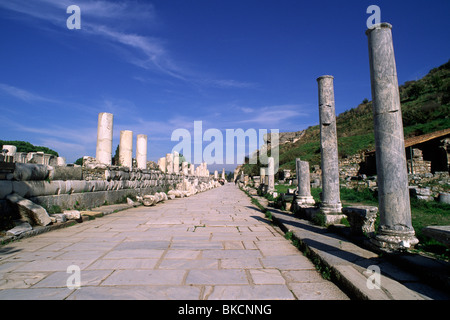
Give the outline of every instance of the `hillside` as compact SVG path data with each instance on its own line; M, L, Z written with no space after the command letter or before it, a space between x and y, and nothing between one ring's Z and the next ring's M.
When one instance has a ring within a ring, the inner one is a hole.
M450 128L450 61L437 68L433 69L422 79L415 81L409 81L399 87L405 137L406 138L440 130ZM337 125L339 158L349 156L368 149L374 149L372 102L366 99L361 104L338 115L336 119ZM320 164L320 129L318 125L305 129L301 138L292 143L288 142L280 146L279 152L280 156L279 161L280 169L288 169L295 170L295 159L300 158L305 161L309 161L311 166ZM259 175L259 165L251 165L247 164L243 166L245 174Z
M45 153L47 154L51 154L57 156L59 156L57 152L47 147L39 146L35 146L28 142L22 141L14 141L0 140L0 146L7 145L13 145L17 147L17 152L36 152L40 151Z

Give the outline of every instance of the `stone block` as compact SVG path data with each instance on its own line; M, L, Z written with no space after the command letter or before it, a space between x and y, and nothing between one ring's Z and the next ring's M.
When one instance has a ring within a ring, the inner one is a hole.
M55 166L51 178L50 176L51 180L83 180L83 176L82 167L57 166Z
M15 163L15 169L13 175L13 180L21 181L34 180L44 180L48 178L52 167L46 165L27 163Z
M442 192L439 195L439 202L442 203L450 204L450 193L446 193Z
M45 226L51 223L50 217L45 209L39 205L38 205L27 199L21 197L20 195L14 193L7 196L7 200L14 206L22 218L23 217L28 223L34 223L41 226Z
M67 210L63 211L63 213L66 217L67 220L79 220L81 218L81 214L80 211L76 210Z
M361 235L365 234L372 235L375 231L375 221L377 217L378 212L378 208L374 206L359 206L357 207L347 207L342 209L342 212L346 215L350 225L352 233L356 235Z
M32 226L27 222L21 222L18 224L13 228L7 231L6 234L10 236L17 236L25 232L30 231L32 230Z
M422 230L423 234L445 244L448 247L450 247L450 226L428 226Z

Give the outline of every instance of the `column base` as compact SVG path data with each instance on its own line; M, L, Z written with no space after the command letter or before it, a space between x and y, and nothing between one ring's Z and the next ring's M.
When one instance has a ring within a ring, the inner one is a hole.
M313 197L311 196L296 196L295 199L298 205L314 205L315 203L315 201Z
M383 251L390 252L400 251L404 251L415 246L419 241L415 236L415 231L404 231L386 230L382 230L376 235L370 239L370 242Z
M340 202L335 204L323 203L320 206L320 210L325 214L332 214L330 215L337 214L342 214L342 205Z
M339 224L341 220L342 219L347 217L342 212L342 205L340 202L336 204L330 204L322 203L319 209L321 214L325 217L323 223L326 225L330 225Z

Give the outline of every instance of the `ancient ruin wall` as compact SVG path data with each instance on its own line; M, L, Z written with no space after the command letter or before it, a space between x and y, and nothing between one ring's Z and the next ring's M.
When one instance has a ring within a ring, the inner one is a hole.
M6 199L7 195L15 193L36 203L48 209L57 206L63 209L86 209L108 204L120 203L127 197L141 195L152 194L156 192L167 191L186 179L194 185L211 180L208 176L198 176L169 173L163 173L158 170L131 169L117 166L94 167L90 168L78 166L60 166L52 167L47 165L16 163L13 172L3 173L0 180L0 208L3 213L9 210Z

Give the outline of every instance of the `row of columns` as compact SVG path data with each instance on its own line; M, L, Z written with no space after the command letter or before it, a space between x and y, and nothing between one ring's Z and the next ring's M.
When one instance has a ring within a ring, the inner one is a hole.
M399 250L413 246L418 243L412 224L408 182L408 178L399 90L392 36L392 26L387 23L381 23L367 30L369 52L375 143L376 155L380 224L377 234L371 241L379 247L389 250ZM333 76L326 75L318 78L319 98L320 128L321 161L322 171L322 202L320 208L325 215L337 215L341 214L342 205L340 200L338 156ZM298 183L298 203L311 203L310 185L309 164L297 158L296 162Z
M109 113L99 113L98 118L97 144L96 149L96 160L100 163L108 165L111 165L112 161L113 135L113 114ZM131 168L133 167L132 159L133 151L133 132L129 130L123 130L120 132L119 155L119 165ZM147 135L143 134L138 134L136 138L136 158L137 168L142 169L147 169Z
M172 173L177 174L189 175L202 176L206 177L210 175L206 162L201 163L199 166L195 167L196 166L185 161L180 163L180 156L178 152L174 151L173 153L169 153L164 157L160 158L158 161L158 166L162 172L172 174ZM224 170L221 175L224 176Z

